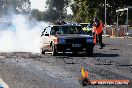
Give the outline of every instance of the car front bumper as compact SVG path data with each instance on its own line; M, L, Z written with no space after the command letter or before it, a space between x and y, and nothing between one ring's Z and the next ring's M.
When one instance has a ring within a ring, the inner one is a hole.
M56 44L55 47L58 53L59 52L82 52L93 49L94 45L94 43L89 43L91 44Z

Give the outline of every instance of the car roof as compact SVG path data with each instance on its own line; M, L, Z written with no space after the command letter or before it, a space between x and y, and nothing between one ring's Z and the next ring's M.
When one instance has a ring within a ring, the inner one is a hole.
M54 26L82 26L80 24L76 23L65 23L67 24L63 24L57 25L59 24L55 24L49 25L53 27Z
M91 24L89 23L79 23L82 24Z

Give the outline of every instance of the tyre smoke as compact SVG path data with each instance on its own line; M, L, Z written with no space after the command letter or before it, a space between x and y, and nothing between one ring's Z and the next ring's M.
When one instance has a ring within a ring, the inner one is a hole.
M25 16L19 15L15 15L11 18L13 19L9 22L5 22L6 26L4 30L0 30L0 52L28 52L39 53L40 51L40 41L41 33L46 26L47 24L44 22L38 22L34 20L35 21L29 21ZM3 29L1 26L0 29Z

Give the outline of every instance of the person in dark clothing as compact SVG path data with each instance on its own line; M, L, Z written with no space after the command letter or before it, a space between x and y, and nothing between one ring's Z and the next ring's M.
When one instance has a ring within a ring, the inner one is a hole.
M54 23L57 25L63 25L67 23L63 20L58 20Z
M93 22L94 20L94 27L93 28L96 35L97 41L98 41L100 45L100 49L104 49L102 48L105 47L105 46L102 41L103 30L103 26L102 22L100 22L98 18L94 18Z

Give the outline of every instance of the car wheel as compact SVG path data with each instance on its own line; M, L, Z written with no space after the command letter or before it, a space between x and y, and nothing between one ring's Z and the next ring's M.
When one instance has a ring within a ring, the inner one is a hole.
M41 54L45 54L45 50L43 49L41 49Z
M88 57L92 57L93 53L93 48L89 49L87 49L86 54Z
M75 51L74 50L73 55L77 55L79 53Z
M52 55L55 56L59 53L57 52L56 49L54 45L52 45Z
M66 52L63 52L64 55Z

